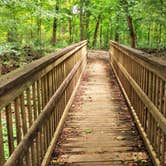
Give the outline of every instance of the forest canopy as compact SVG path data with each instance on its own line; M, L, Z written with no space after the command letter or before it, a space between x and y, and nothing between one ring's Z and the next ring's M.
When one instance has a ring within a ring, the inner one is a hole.
M166 47L166 1L162 0L87 0L15 0L0 0L0 56L5 52L9 52L15 55L26 55L33 54L37 56L53 50L81 40L88 39L89 41L89 47L94 48L103 48L105 49L109 47L109 41L114 40L124 44L131 45L132 47L143 48L153 48L162 49Z

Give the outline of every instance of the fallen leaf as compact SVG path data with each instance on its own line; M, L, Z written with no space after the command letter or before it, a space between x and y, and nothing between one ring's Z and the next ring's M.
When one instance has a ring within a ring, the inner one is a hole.
M87 128L84 130L86 134L92 133L92 130L89 128Z
M52 160L51 163L53 164L57 164L59 162L56 160Z
M121 136L116 137L117 140L125 140L125 137Z
M133 166L133 163L129 163L128 166Z

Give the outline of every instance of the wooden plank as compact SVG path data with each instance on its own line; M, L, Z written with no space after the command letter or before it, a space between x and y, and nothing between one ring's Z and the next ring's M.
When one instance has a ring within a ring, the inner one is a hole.
M41 95L41 82L39 79L37 82L37 93L38 103L37 107L38 105L38 114L42 113L41 112L42 107L41 102L41 98L42 100Z
M34 120L37 118L38 114L37 101L37 97L36 93L37 91L36 82L34 82L32 86L32 96L33 106ZM40 99L39 98L39 100L40 100Z
M9 152L10 156L14 150L14 144L13 129L12 115L11 108L11 104L9 104L6 108L5 112L6 114L6 120L7 126L8 140Z
M162 136L162 141L161 156L161 163L162 165L166 164L166 159L165 161L166 157L165 155L166 143L166 137L163 133ZM164 90L163 88L164 91L163 96L163 103L162 107L163 111L163 114L166 118L166 81L165 84L163 86Z
M4 149L4 144L3 137L3 133L2 130L3 132L2 127L1 112L0 114L0 165L3 165L5 162Z
M21 128L20 111L19 113L19 98L16 98L14 102L14 108L15 114L16 128L16 132L17 138L16 136L17 140L17 144L19 144L19 142L20 142L22 137Z
M29 129L31 126L33 121L32 116L32 111L31 98L30 90L29 87L26 91L27 99L27 103L28 115Z
M25 135L27 132L27 116L25 110L24 98L24 94L23 93L20 97L20 102L21 116L22 124L23 134Z

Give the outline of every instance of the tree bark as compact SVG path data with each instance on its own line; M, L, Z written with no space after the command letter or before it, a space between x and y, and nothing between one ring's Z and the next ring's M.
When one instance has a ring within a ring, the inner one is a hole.
M93 45L92 43L93 47L96 45L97 38L99 27L99 26L101 19L101 14L99 14L98 17L95 30L94 34Z
M17 35L17 25L16 24L17 20L15 16L15 12L13 8L9 5L7 6L10 10L10 14L12 19L14 23L13 24L8 26L7 39L8 42L16 42L18 40Z
M72 19L69 19L69 41L71 44L72 40Z
M37 5L40 7L39 11L40 9L39 14L37 17L37 33L39 40L41 37L41 26L42 22L41 17L42 12L41 14L42 7L42 3L41 1L37 2Z
M84 40L83 39L83 0L80 0L80 41Z
M37 18L37 30L38 38L41 39L41 18Z
M130 36L131 43L131 47L134 48L136 47L136 38L133 24L132 18L129 14L127 17L128 25Z
M116 21L117 23L115 33L115 41L118 42L119 42L119 15L117 13L116 17Z
M151 41L150 37L151 33L151 26L149 24L148 31L148 35L147 38L149 47L150 45L150 41Z
M136 47L136 36L134 28L132 16L130 14L128 8L128 1L126 0L121 0L121 3L123 7L126 14L127 21L129 30L130 38L131 47L134 48Z
M85 24L86 34L86 38L88 41L90 37L89 32L89 24L90 14L91 14L89 10L87 10L85 12ZM91 1L87 0L85 2L85 8L88 9L89 5L90 7L90 2Z
M102 25L100 25L100 49L102 45L102 36L103 30L102 29Z
M52 38L52 45L55 45L57 41L57 19L58 18L54 17L53 24ZM55 12L58 13L59 9L59 3L57 2L55 6Z

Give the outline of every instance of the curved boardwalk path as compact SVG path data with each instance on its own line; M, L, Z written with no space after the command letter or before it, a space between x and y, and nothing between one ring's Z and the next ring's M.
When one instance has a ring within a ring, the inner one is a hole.
M142 141L136 128L124 99L109 63L108 53L103 51L91 51L89 54L88 63L72 106L70 110L61 135L51 161L52 165L94 166L115 165L126 165L130 166L137 165L152 165L150 161Z

